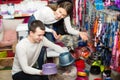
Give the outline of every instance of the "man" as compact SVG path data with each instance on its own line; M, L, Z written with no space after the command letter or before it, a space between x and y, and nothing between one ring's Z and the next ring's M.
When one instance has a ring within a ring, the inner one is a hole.
M13 80L48 80L47 76L43 75L42 74L42 70L40 70L36 68L33 67L33 66L37 60L42 47L43 46L49 47L60 53L64 53L66 51L63 48L51 42L46 38L44 36L45 32L45 28L42 22L38 20L36 20L32 22L29 28L28 35L28 37L23 39L19 42L18 43L16 46L16 53L14 59L12 70L12 76Z

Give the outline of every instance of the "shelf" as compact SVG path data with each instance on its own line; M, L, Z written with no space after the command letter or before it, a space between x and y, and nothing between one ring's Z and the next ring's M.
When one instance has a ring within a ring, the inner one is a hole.
M5 59L13 59L15 57L7 57L3 58L0 58L0 60Z
M1 0L0 3L0 4L4 4L13 3L17 4L21 2L22 1L24 0Z
M0 51L9 50L13 50L11 49L0 49Z
M0 58L0 67L1 65L0 69L3 69L7 67L12 67L13 63L14 57L3 57L5 58Z
M4 48L0 48L0 51L9 50L13 50L12 47L2 47Z

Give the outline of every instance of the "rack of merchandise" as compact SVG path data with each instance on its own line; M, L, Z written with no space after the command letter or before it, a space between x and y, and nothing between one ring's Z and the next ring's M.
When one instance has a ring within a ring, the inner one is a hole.
M93 48L95 48L96 51L92 52L90 56L86 59L84 61L90 65L85 66L91 67L92 65L96 65L101 67L104 66L103 69L103 71L101 71L102 76L105 70L111 70L111 72L117 72L115 73L119 75L120 71L119 70L120 65L119 64L119 50L117 50L120 43L119 42L119 38L115 39L115 35L119 35L120 27L120 22L118 19L117 21L117 16L120 15L120 10L119 5L117 8L116 2L117 0L112 1L108 0L105 0L104 2L101 0L77 0L72 3L75 3L74 7L73 18L73 24L80 28L81 31L86 31L90 34L89 35L90 40L89 38L88 44L93 44L94 46L94 47L90 47L87 45L91 50L91 52ZM113 76L114 73L113 73L108 77L111 77L116 80L117 80L114 75L114 78ZM87 70L90 70L90 68L87 68ZM117 40L117 45L116 43ZM100 64L99 62L100 59ZM114 55L115 54L117 55Z

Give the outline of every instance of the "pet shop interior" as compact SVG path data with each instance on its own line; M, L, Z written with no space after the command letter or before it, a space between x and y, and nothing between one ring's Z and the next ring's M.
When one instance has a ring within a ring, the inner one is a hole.
M88 38L90 38L86 41L82 40L80 37L73 35L69 35L66 31L64 27L65 26L63 21L65 21L63 19L53 24L51 24L58 34L62 34L61 35L60 39L55 41L55 44L59 45L69 52L70 53L65 53L64 55L60 55L52 50L48 48L47 47L47 52L45 64L43 66L43 70L45 70L47 75L49 76L49 80L120 80L120 0L0 0L0 80L13 80L11 72L14 58L16 45L17 43L28 35L27 30L28 32L28 20L31 15L36 11L39 9L40 5L57 4L57 2L62 1L68 1L72 2L73 6L73 11L70 17L71 17L71 24L74 29L88 33ZM68 78L65 74L64 76L66 70L68 74L69 73L72 73L72 75L68 75L72 78ZM51 66L51 69L47 68L48 65ZM68 65L64 67L59 66L60 65ZM61 75L56 75L59 73ZM51 70L53 69L54 71Z

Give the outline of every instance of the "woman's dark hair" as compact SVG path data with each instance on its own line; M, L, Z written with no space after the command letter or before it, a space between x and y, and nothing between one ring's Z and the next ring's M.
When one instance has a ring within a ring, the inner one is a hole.
M73 12L73 6L71 2L69 1L64 1L60 3L59 3L55 5L56 4L49 4L48 6L55 11L56 11L58 7L64 8L66 11L68 15L71 14L72 10Z
M60 7L64 8L67 12L67 14L71 14L71 13L73 10L73 6L71 2L66 1L64 2L63 2L59 4L58 3L58 7Z
M58 0L57 3L58 4L59 4L66 1L73 3L73 0Z
M43 23L39 20L36 20L34 21L30 24L28 34L30 31L35 32L35 31L38 26L41 30L45 30L45 27Z

